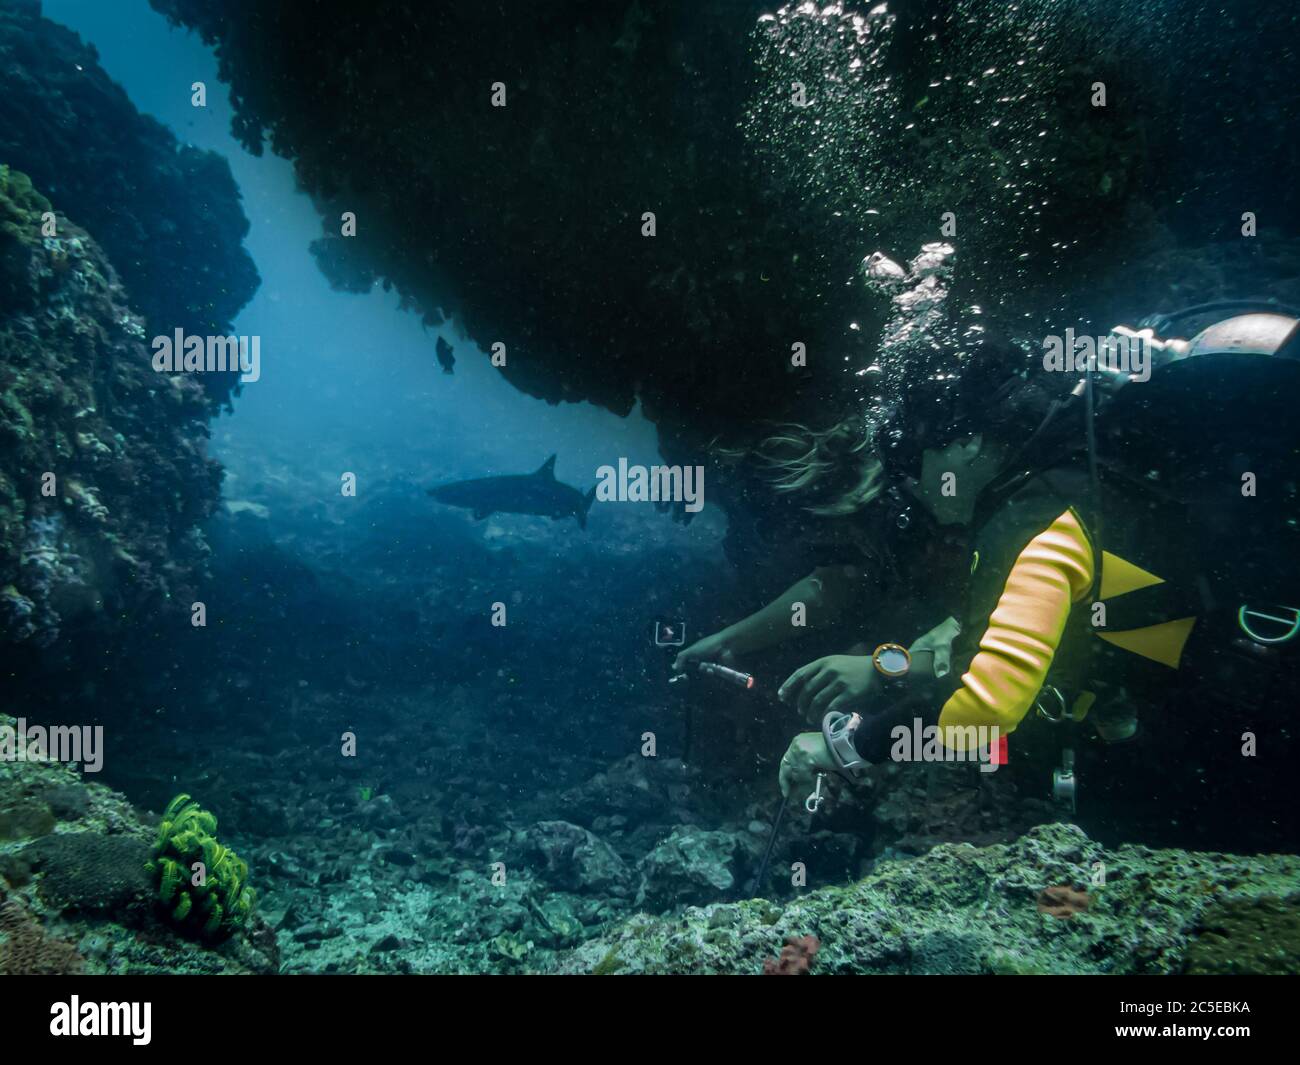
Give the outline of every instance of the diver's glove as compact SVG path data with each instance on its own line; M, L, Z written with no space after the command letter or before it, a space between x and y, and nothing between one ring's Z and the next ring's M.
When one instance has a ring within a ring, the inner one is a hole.
M811 782L819 774L833 772L852 782L860 782L866 775L870 765L858 753L854 746L855 735L862 722L861 714L830 711L824 717L821 733L803 733L793 740L781 762L780 781L783 794L788 796L791 789L804 782Z
M839 764L829 749L821 732L808 732L796 736L791 742L780 764L779 782L783 795L788 797L794 789L812 788L818 774L839 772Z
M876 694L883 689L890 692L887 698L895 700L899 689L911 690L932 680L943 680L950 672L953 641L960 632L960 624L951 617L916 640L905 653L895 644L882 644L873 655L831 655L816 660L798 669L784 681L777 693L782 702L795 704L807 720L820 723L828 712L850 713L867 711ZM882 652L892 648L908 660L901 675L892 675L876 662ZM915 656L921 668L910 668Z
M928 664L928 672L936 678L945 678L951 670L952 644L962 629L959 623L953 616L948 618L912 643L908 649L914 664L913 668L919 665L924 669Z
M828 711L849 712L862 710L870 693L876 684L878 676L871 657L860 655L833 655L818 659L798 669L787 678L778 690L778 697L787 704L794 703L807 720L820 722Z
M889 677L883 681L852 738L853 746L863 759L874 764L888 759L897 740L895 730L902 727L912 730L936 725L944 702L961 683L960 675L952 672L953 643L961 631L961 624L951 616L912 643L907 652L908 667L904 673Z
M897 739L893 732L899 727L924 729L937 723L942 701L935 692L936 684L914 680L906 697L902 697L900 688L891 683L892 690L898 697L891 701L876 697L875 713L851 714L829 711L824 719L822 732L802 733L793 739L781 761L780 782L783 795L788 796L792 789L813 784L818 773L835 773L856 783L865 776L868 765L888 761Z

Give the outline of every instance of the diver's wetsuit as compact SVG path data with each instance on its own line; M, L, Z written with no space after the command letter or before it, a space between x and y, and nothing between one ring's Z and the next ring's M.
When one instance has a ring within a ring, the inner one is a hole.
M890 489L861 512L840 520L838 538L813 544L814 561L818 567L853 566L862 571L871 594L870 610L872 619L890 627L871 635L875 642L896 641L928 624L936 614L955 613L963 599L961 560L965 557L966 531L939 526L925 508L898 489Z
M1262 517L1262 508L1244 504L1227 477L1216 478L1213 495L1202 491L1193 504L1157 489L1155 484L1113 472L1101 482L1102 527L1094 517L1093 491L1082 461L1023 476L985 494L972 527L971 577L949 677L885 685L857 735L858 752L870 762L888 759L893 727L920 719L923 726L938 725L945 747L962 751L976 734L967 727L997 727L1002 736L1015 732L1048 684L1061 694L1055 705L1077 720L1141 708L1144 726L1238 729L1243 709L1278 722L1295 687L1277 648L1245 647L1233 626L1239 604L1300 600L1293 555L1277 566L1277 546L1250 539L1251 524Z
M1091 585L1086 534L1071 501L1083 498L1084 481L1075 470L1042 472L1008 492L987 493L976 513L969 536L970 575L962 607L953 613L961 623L961 634L953 645L952 670L944 679L912 673L906 681L884 682L876 702L884 704L867 715L857 735L858 752L872 762L888 759L894 726L920 720L923 725L998 724L1004 732L1015 729L1042 683L1034 683L1052 663L1074 600ZM1025 588L1011 589L1020 608L1011 619L1003 612L999 629L987 633L1020 556L1028 552L1021 575L1047 581L1037 594ZM991 647L1000 646L1005 654L983 660L981 671L966 682L986 633ZM1037 565L1047 545L1057 565Z

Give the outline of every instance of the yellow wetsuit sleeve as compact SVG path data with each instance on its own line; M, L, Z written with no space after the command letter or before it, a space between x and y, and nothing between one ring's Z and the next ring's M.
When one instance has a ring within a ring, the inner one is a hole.
M968 746L968 726L997 726L1004 735L1014 730L1026 714L1042 686L1062 636L1072 604L1087 595L1093 583L1094 566L1091 545L1075 513L1068 509L1025 547L1016 560L960 688L945 703L939 717L940 735L946 747L964 751Z

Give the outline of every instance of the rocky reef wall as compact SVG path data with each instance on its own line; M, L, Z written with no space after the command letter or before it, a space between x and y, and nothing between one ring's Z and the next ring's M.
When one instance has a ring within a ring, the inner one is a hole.
M0 648L58 648L57 655L28 656L26 664L78 655L78 639L58 640L59 634L108 638L149 628L161 606L189 608L208 550L198 525L215 509L222 471L205 453L209 421L237 390L237 374L222 372L163 377L150 366L150 338L160 335L223 336L258 285L257 271L242 243L249 227L227 162L213 153L180 144L166 127L139 112L100 66L96 52L73 32L43 17L38 0L11 0L0 8L0 313Z
M249 227L228 163L219 155L180 143L169 129L135 109L125 93L99 66L97 52L69 29L42 17L39 0L9 0L0 9L0 162L23 172L93 235L116 268L132 307L145 319L150 336L169 335L178 328L199 336L229 334L231 321L252 296L259 283L257 271L242 243ZM236 374L206 374L201 382L213 405L228 401L238 387Z
M64 635L114 628L124 619L150 624L159 609L188 610L208 551L198 524L214 510L219 496L221 469L205 452L211 403L196 375L163 375L153 371L144 319L132 309L122 284L96 241L46 200L25 175L6 166L0 168L0 494L0 648L48 648ZM62 655L75 654L74 639L60 642Z
M450 315L479 345L506 344L505 377L524 391L552 402L589 400L626 414L639 397L650 416L687 424L681 402L689 395L704 426L725 422L739 398L763 406L789 379L783 358L764 358L799 307L783 277L792 271L789 236L797 220L783 216L735 171L743 154L741 132L721 118L745 90L745 56L735 26L751 24L761 6L747 1L726 8L683 4L421 5L363 11L350 4L156 4L214 42L237 107L237 135L254 151L266 144L295 162L301 182L322 208L325 236L316 248L321 266L339 287L393 286L431 323ZM357 237L340 238L338 218L344 210L357 213ZM657 214L657 237L642 238L642 214ZM506 107L491 106L492 84L505 84Z

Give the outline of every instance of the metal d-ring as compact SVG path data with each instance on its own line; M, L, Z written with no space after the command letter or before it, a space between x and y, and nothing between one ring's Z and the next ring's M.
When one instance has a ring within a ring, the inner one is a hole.
M1055 724L1061 723L1067 717L1067 704L1064 696L1058 688L1052 685L1046 685L1040 691L1035 702L1035 709L1039 716ZM1043 699L1050 694L1055 700L1059 708L1055 716L1044 707Z
M1300 632L1300 609L1293 607L1273 607L1269 609L1289 612L1290 617L1281 617L1258 610L1251 609L1248 605L1243 605L1239 608L1237 618L1239 627L1255 642L1266 645L1274 645L1288 642ZM1267 636L1255 631L1248 619L1255 619L1275 623L1283 627L1281 635Z

